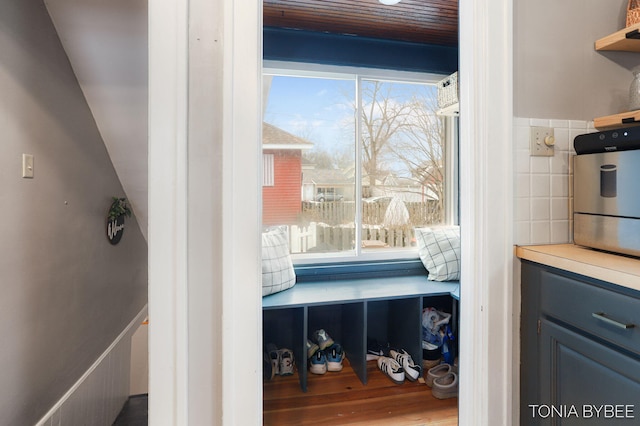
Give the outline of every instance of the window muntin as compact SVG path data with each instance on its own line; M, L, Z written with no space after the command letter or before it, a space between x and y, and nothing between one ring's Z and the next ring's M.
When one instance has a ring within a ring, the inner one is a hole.
M270 187L274 186L275 177L274 176L274 154L263 153L263 181L262 186L270 186Z
M387 76L383 79L353 74L324 74L316 72L296 73L289 70L284 72L265 71L264 122L307 143L306 148L299 150L299 164L289 163L300 171L298 191L292 185L278 193L278 166L274 163L275 188L263 188L263 226L288 225L291 250L297 263L336 257L344 261L351 257L416 257L413 227L450 223L455 220L452 214L453 180L451 150L451 125L454 121L435 115L437 92L435 84L440 77L409 80ZM273 198L280 200L290 197L289 191L297 194L299 202L290 205L297 212L279 214L275 211L282 208L282 203L273 204ZM265 193L269 189L275 189L272 194Z

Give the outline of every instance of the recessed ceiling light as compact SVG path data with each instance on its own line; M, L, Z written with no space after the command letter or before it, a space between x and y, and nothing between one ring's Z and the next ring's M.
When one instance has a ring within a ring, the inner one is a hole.
M379 0L379 2L385 5L394 5L400 2L402 0Z

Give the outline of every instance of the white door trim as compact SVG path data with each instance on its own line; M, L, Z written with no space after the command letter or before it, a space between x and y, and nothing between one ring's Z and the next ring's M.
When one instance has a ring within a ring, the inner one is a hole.
M260 104L261 2L250 0L223 0L212 9L204 7L205 0L164 0L161 5L150 1L149 156L149 213L150 418L153 425L197 424L196 420L214 416L212 424L261 424L262 391L260 370L261 310L259 280L258 168ZM512 178L511 169L512 75L512 0L461 0L460 86L461 90L461 214L463 246L460 424L513 424L513 368L512 269ZM206 96L219 96L219 104L210 107L221 129L209 137L222 151L203 152L198 161L188 161L191 138L207 138L197 130L202 123L189 121L189 110L200 105L199 96L205 96L204 105L214 101ZM189 248L205 247L215 233L234 239L227 247L209 247L212 265L221 269L221 276L194 263ZM221 167L219 193L193 181L204 163ZM211 371L200 380L211 383L197 397L211 402L223 412L203 413L207 407L192 402L193 373ZM208 233L193 228L204 216L195 207L203 204L221 212L220 224L214 224ZM189 302L199 294L198 287L205 284L209 274L216 289L201 301L196 312L189 312ZM210 25L204 49L193 49L198 37L187 40L187 32L202 25ZM194 83L209 72L220 77L220 85L205 93ZM197 335L194 321L211 321L210 335ZM204 313L207 309L220 315L220 322ZM206 349L207 343L214 347L218 341L223 347ZM207 355L221 353L222 361ZM205 346L204 356L193 356Z
M149 90L148 191L149 215L148 227L149 309L149 423L156 425L188 425L187 406L188 399L187 360L188 353L187 290L187 218L186 214L187 180L187 69L188 3L177 0L168 0L164 2L149 2Z
M512 158L512 0L460 0L460 136L461 236L462 240L460 394L459 425L513 425L513 325L512 278L513 248L512 225L513 221Z
M262 7L256 0L165 0L149 3L149 346L150 353L149 418L152 425L256 425L262 422L261 294L259 183L261 140L261 107Z

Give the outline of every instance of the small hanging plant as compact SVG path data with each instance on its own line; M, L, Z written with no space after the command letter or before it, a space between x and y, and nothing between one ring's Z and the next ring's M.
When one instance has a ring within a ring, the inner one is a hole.
M112 197L113 201L110 207L108 214L108 220L114 220L123 215L126 215L127 217L131 217L132 213L130 206L126 198Z
M132 212L128 201L124 198L113 197L112 200L113 200L108 212L106 228L107 237L112 245L118 244L123 235L125 226L124 219L124 215L131 217Z

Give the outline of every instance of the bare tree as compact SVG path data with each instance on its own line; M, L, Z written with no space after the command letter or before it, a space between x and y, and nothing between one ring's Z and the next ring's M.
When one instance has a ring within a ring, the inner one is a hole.
M309 151L304 151L302 155L304 160L309 163L314 165L318 169L332 170L337 168L336 155L322 149L314 149Z
M396 89L393 83L377 81L366 81L362 86L362 122L363 168L368 176L371 188L375 187L377 183L384 175L383 164L384 154L391 152L389 146L394 137L405 127L411 110L411 105L400 100L395 93Z
M411 99L411 117L403 128L403 137L397 139L392 148L395 157L404 164L421 187L426 189L425 197L438 203L438 209L443 212L444 208L444 174L445 136L444 119L436 114L437 104L435 92L419 92Z

